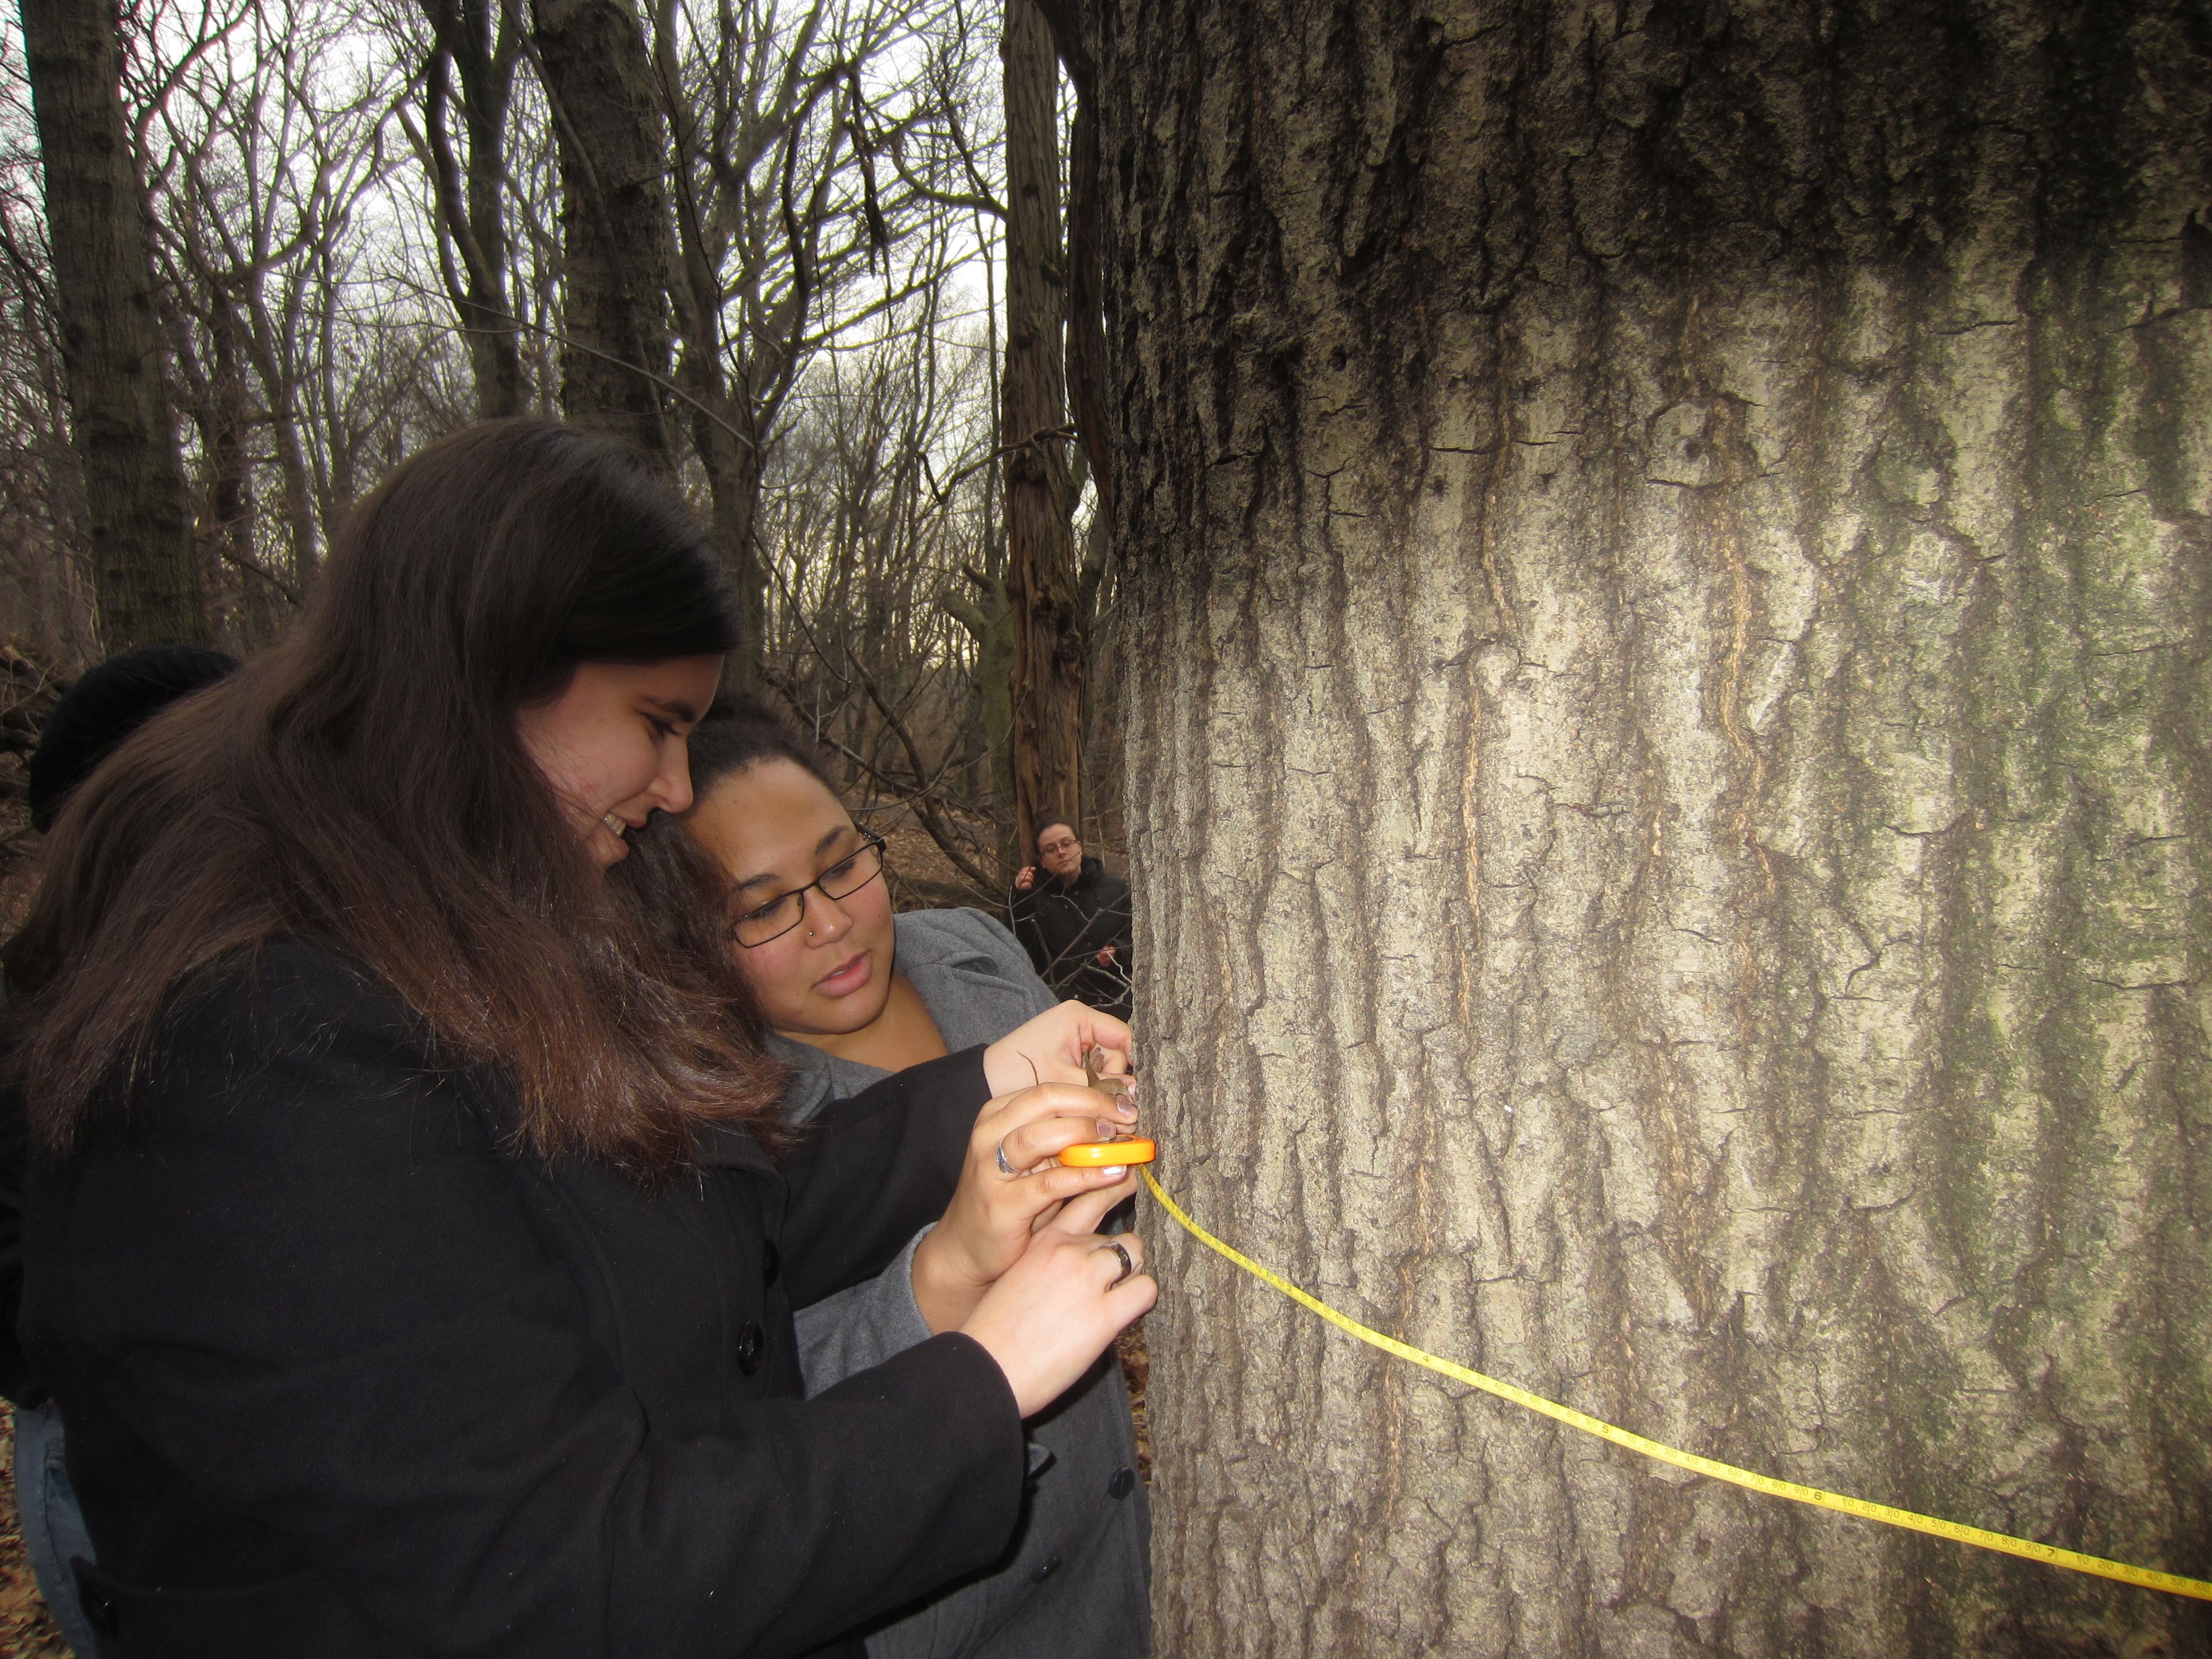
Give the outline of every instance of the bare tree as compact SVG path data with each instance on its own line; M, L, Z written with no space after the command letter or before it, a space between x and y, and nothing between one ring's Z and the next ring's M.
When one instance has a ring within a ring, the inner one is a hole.
M508 199L507 132L526 37L517 11L496 0L423 0L421 12L429 28L416 88L421 101L421 122L405 120L407 133L431 183L439 274L459 319L471 359L479 416L488 418L521 413L526 405L522 325L512 308L508 276L513 254Z
M36 156L14 140L31 125L28 109L17 107L12 87L0 92L0 130L9 136L0 156L0 625L31 658L59 678L70 678L96 653L94 605L86 555L82 474L70 443L68 404L38 191Z
M1019 847L1032 846L1036 824L1048 814L1075 815L1081 802L1083 642L1071 524L1075 493L1066 459L1067 424L1063 337L1066 307L1060 181L1059 64L1049 27L1034 0L1006 0L1001 52L1005 72L1006 185L1006 327L1002 409L1007 550L1005 584L1013 628L1012 766L1015 837Z
M52 292L70 396L72 436L84 474L88 528L103 641L112 649L156 641L197 641L206 637L207 621L173 416L163 382L138 161L122 105L120 52L112 0L28 0L21 13L45 177L46 217L55 278Z
M915 9L871 0L817 0L787 15L764 0L706 15L665 3L655 14L656 58L674 146L673 191L680 276L673 293L684 347L678 368L695 452L706 479L717 540L745 599L750 629L757 636L767 609L767 570L758 559L752 530L764 471L797 380L817 354L869 329L918 289L941 282L948 265L942 223L955 209L933 184L945 168L941 141L951 121L945 89L968 86L969 39L945 8Z
M976 457L990 454L992 436L978 393L990 378L988 353L938 331L939 294L918 295L898 315L903 326L869 348L829 354L805 376L795 399L799 412L773 461L763 500L762 546L774 580L767 678L821 743L842 756L865 810L909 810L963 884L931 896L995 905L1003 884L994 824L978 815L969 789L981 737L969 716L976 662L946 600L964 582L986 516L988 486Z
M1094 47L1079 0L1036 0L1037 8L1050 28L1058 58L1070 83L1076 106L1066 143L1069 185L1065 257L1066 389L1073 423L1089 465L1102 512L1110 522L1113 505L1113 479L1103 307L1098 101Z
M562 409L568 419L611 432L672 471L676 465L677 430L668 390L672 351L668 301L673 254L669 203L666 126L642 24L633 0L532 0L533 54L548 102L562 181Z
M152 55L137 81L154 185L155 219L173 354L200 434L201 535L212 581L225 568L241 584L233 613L241 646L274 638L312 580L328 537L356 492L362 418L363 368L391 355L391 307L363 331L367 309L350 293L362 272L362 234L356 215L384 175L384 131L392 98L388 60L360 61L339 18L300 0L255 0L216 37L199 40L180 27L176 49ZM402 314L420 307L402 293L391 296Z

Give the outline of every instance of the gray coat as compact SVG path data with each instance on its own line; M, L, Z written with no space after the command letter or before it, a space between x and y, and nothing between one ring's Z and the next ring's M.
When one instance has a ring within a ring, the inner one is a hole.
M1048 1652L1056 1659L1122 1659L1149 1652L1149 1509L1136 1464L1129 1404L1119 1366L1109 1352L1091 1376L1030 1425L1030 1491L1013 1547L1003 1562L867 1636L870 1659L1023 1659ZM905 913L894 918L896 965L919 992L951 1052L996 1040L1056 1001L1002 924L977 909ZM810 1395L930 1338L911 1291L910 1262L918 1237L880 1276L798 1313L802 1370ZM860 1092L886 1073L794 1042L772 1038L773 1049L795 1070L787 1098L793 1119L804 1121L829 1101Z

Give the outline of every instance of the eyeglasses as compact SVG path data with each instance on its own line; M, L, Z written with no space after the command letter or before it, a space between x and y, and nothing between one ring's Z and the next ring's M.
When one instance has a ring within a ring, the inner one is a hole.
M754 948L773 941L797 928L805 920L805 896L817 889L826 899L836 901L848 897L882 873L886 844L880 836L860 830L864 845L802 888L787 891L735 917L731 927L731 936L741 947Z

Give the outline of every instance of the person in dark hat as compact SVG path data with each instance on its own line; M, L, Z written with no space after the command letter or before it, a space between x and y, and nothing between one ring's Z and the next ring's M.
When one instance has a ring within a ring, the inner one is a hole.
M223 652L191 645L155 645L131 650L110 659L88 672L63 696L42 730L38 744L28 763L27 799L33 827L44 834L70 794L116 746L152 716L181 697L217 682L237 668L238 659Z
M24 1356L15 1327L23 1281L21 1199L28 1139L24 1103L11 1067L0 1065L0 1395L15 1407L14 1469L22 1535L41 1593L66 1639L82 1659L96 1653L96 1638L84 1613L67 1563L72 1556L93 1557L93 1547L67 1474L61 1417ZM27 801L34 829L46 833L76 788L122 743L155 714L231 673L239 665L228 653L195 646L160 644L125 652L90 669L62 696L46 723L27 765ZM14 1048L14 1023L0 1008L0 1060Z

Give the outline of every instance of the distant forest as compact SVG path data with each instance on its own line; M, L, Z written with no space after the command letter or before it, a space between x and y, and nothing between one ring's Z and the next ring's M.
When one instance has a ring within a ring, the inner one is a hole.
M1106 843L1120 842L1116 592L1091 465L1067 414L1065 176L1074 98L1039 12L1025 53L994 6L866 0L635 6L624 0L126 0L114 33L96 6L36 0L0 32L0 623L9 676L0 744L20 759L56 689L105 653L149 637L195 637L246 653L281 635L354 501L426 439L482 416L540 410L617 431L662 462L691 498L744 593L753 634L742 669L839 757L855 797L916 830L916 871L933 896L1001 895L1018 823L1064 811ZM174 456L94 480L72 431L69 350L85 379L109 373L151 453L173 437ZM1009 240L1008 90L1030 126L1014 136L1022 188ZM127 586L149 543L173 562L151 590ZM127 347L150 319L150 378ZM120 146L75 143L119 116ZM137 195L144 211L125 222L103 204Z

